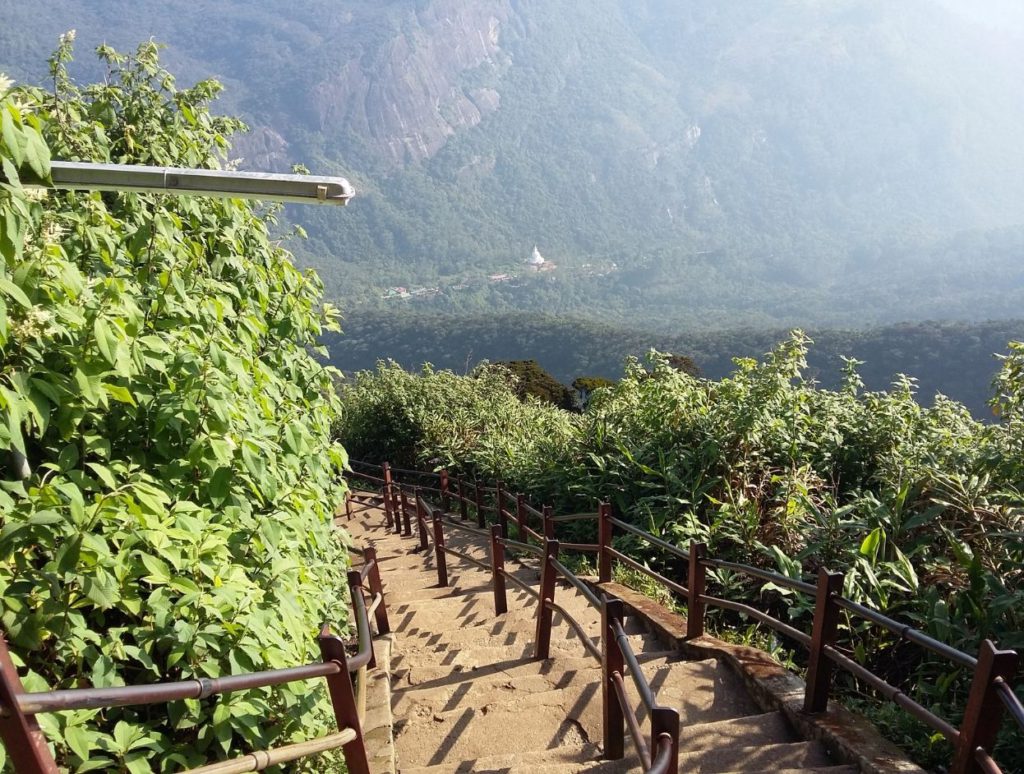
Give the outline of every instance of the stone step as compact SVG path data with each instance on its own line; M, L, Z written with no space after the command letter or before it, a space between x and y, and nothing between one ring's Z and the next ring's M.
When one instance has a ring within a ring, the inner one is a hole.
M414 686L425 688L456 684L467 679L480 679L493 674L504 674L511 678L526 675L541 674L552 679L585 679L581 676L589 672L599 675L601 667L596 660L589 657L552 658L540 661L522 660L499 664L488 664L471 667L463 665L443 666L436 663L419 665L412 667L395 667L392 674L393 691L406 690ZM673 661L678 662L678 653L662 651L638 655L638 661L653 668ZM569 672L568 678L562 676Z
M593 772L593 774L616 774L642 771L639 759L631 750L631 740L626 737L627 754L622 760L612 761L602 759L600 749L595 745L584 745L576 748L538 751L525 753L488 755L439 765L402 767L401 774L532 774L548 774ZM859 774L859 768L851 765L830 765L790 768L767 765L762 768L692 770L708 774L750 774L763 772L773 774ZM682 757L679 770L688 774L691 770L683 767Z
M436 765L482 757L498 749L512 754L563 747L581 747L588 742L578 723L569 717L564 694L558 691L546 692L546 703L530 703L528 712L524 712L521 702L497 703L436 714L424 720L413 722L406 718L396 722L396 752L402 767Z

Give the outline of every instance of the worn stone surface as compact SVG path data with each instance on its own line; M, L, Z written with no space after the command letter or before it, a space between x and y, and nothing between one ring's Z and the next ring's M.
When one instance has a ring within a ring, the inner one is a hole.
M507 614L495 616L490 573L448 555L449 588L439 588L435 553L417 551L418 537L402 538L383 529L383 515L366 509L345 524L358 542L375 544L383 575L395 646L388 665L396 771L423 774L445 772L621 772L641 770L632 739L626 734L626 757L618 761L603 760L602 671L574 631L556 614L549 659L534 660L537 602L531 595L509 586ZM750 653L710 651L713 642L686 643L687 660L678 645L686 623L641 598L631 600L625 631L641 669L659 704L677 708L683 727L680 748L680 770L711 773L797 770L853 774L816 741L796 733L784 706L764 713L761 700L747 689L763 690L781 668ZM580 625L591 642L600 645L600 615L573 587L558 583L554 598ZM476 536L454 532L445 534L449 548L486 561L488 550ZM646 738L651 728L632 677L625 675L625 690ZM537 570L509 563L508 567L533 588L539 586ZM374 720L383 729L387 720Z

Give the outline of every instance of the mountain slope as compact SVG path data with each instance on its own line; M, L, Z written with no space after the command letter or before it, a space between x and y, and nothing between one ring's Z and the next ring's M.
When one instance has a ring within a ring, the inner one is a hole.
M716 271L746 280L761 277L792 295L797 308L810 293L828 296L811 321L829 321L837 284L875 288L898 280L892 265L907 254L941 280L963 262L934 248L964 232L980 236L1024 222L1024 158L1018 150L1018 128L1024 121L1024 50L1017 25L997 29L963 3L790 0L771 4L665 0L395 0L385 3L316 0L284 11L272 3L202 2L173 8L153 0L54 0L44 17L14 0L0 0L6 24L0 35L0 68L26 80L43 78L42 54L62 28L76 25L83 48L104 39L124 48L152 35L169 43L168 62L187 77L215 74L228 84L227 109L244 112L256 129L235 150L259 168L285 168L294 162L351 175L361 193L347 212L297 211L313 238L298 249L338 296L354 302L375 287L469 276L514 266L537 243L564 268L603 259L641 273L651 252L678 268L714 259ZM993 310L979 309L976 316L999 315L1022 300L1019 289L995 281ZM911 317L943 317L944 307L910 282ZM706 303L688 293L685 268L657 279L677 302ZM723 303L739 316L777 302L754 296ZM1016 254L989 270L997 278L1020 258ZM672 303L659 302L657 315L672 318ZM592 302L609 295L595 288Z

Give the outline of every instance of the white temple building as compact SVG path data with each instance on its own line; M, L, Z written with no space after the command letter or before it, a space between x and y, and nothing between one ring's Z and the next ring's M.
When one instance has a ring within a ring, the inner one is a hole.
M535 244L531 257L527 259L527 264L535 268L539 268L544 265L545 261L544 257L540 253L537 246Z

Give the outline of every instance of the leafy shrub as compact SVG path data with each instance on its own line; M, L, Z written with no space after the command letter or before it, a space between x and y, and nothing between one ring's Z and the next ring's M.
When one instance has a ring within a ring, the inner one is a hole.
M434 460L457 469L469 467L564 511L592 510L598 499L609 499L621 517L683 547L693 540L708 542L712 554L806 578L823 566L846 573L845 595L904 619L962 650L974 653L984 637L1005 647L1024 648L1024 453L1024 398L1024 347L1014 343L996 383L1001 425L981 425L961 406L942 397L929 409L916 403L913 381L902 377L888 392L864 392L854 362L848 362L842 388L825 391L804 378L809 339L796 331L762 360L740 359L732 376L714 382L674 368L668 357L653 352L647 365L631 359L621 382L594 391L582 416L564 415L562 422L534 417L528 405L514 422L478 424L485 412L449 410L450 394L473 393L475 405L493 406L507 399L484 384L446 373L418 378L389 367L342 395L347 406L373 404L383 384L402 383L379 408L383 422L391 411L404 416L407 459ZM968 674L874 628L846 621L843 640L859 660L949 718L958 720L969 685ZM813 601L721 572L713 578L725 596L754 598L806 629ZM875 716L897 738L917 739L914 751L924 762L948 759L949 749L935 744L905 714L880 711ZM682 571L680 563L624 535L621 548L671 575ZM1024 767L1017 736L1007 727L1001 758L1011 771ZM346 441L359 448L360 428L346 425ZM416 411L410 412L404 394L416 395ZM559 427L544 438L543 427Z
M298 272L267 233L272 216L240 201L129 194L33 192L22 183L48 179L50 155L65 159L214 168L238 122L209 113L220 86L210 80L180 91L158 61L156 45L145 44L130 58L101 47L110 74L105 82L78 90L67 77L70 34L50 62L56 91L6 87L0 94L2 185L0 192L0 448L11 450L0 484L0 585L2 625L31 690L145 683L298 665L316 659L315 634L320 621L345 625L345 551L331 527L334 505L343 495L344 451L330 440L338 409L331 374L309 354L326 321L317 277ZM299 685L157 706L39 716L61 762L74 771L176 769L240 747L264 747L279 739L308 737L327 724L323 686Z

